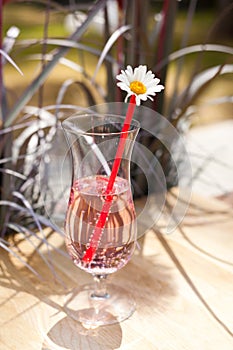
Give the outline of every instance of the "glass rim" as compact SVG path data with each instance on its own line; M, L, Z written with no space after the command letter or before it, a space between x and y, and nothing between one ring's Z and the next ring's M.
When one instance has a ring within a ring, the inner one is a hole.
M137 119L132 119L130 123L130 129L126 131L119 130L119 131L102 132L94 131L89 131L91 126L92 127L101 126L107 124L102 121L106 118L109 118L116 119L112 122L116 123L118 122L123 126L125 119L126 118L121 115L108 113L101 113L92 112L94 113L76 114L72 115L67 118L61 122L62 128L72 133L83 135L97 135L95 136L102 135L119 135L127 133L131 133L135 131L136 130L140 129L140 123ZM90 125L89 129L85 130L81 128L77 128L78 124L77 121L86 120L84 119L92 121L95 119L95 121L94 125ZM77 124L76 125L71 122L75 120Z

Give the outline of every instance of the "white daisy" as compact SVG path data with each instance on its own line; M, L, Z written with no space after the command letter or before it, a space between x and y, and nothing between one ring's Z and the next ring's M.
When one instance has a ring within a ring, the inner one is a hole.
M160 81L159 79L155 77L151 70L147 71L147 65L141 65L137 67L133 70L129 64L124 72L123 69L120 74L115 77L121 82L116 83L118 87L127 92L127 96L125 97L125 103L130 96L135 95L136 99L136 105L140 105L141 100L146 101L149 97L153 102L153 98L150 96L155 96L157 92L161 92L165 87L162 85L158 85Z

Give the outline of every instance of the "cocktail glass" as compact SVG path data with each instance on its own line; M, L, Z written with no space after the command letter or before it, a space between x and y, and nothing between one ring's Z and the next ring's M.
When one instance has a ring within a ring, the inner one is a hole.
M66 305L67 313L87 327L92 327L120 322L128 318L135 311L135 303L130 291L116 284L107 283L107 276L126 266L134 251L137 237L137 228L136 217L130 181L130 163L132 151L139 128L139 122L132 120L128 132L122 132L124 118L117 115L90 114L72 116L63 121L62 125L68 144L72 162L72 177L69 201L65 221L65 233L67 249L75 265L93 276L94 280L92 284L78 288L68 299ZM117 175L109 191L109 180L111 176L113 165L117 160L119 165ZM117 159L117 152L123 140L124 146L120 159Z

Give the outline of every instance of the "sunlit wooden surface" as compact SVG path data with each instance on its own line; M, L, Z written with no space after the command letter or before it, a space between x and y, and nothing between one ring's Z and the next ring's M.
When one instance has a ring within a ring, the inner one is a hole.
M22 234L14 238L17 245L16 254L21 253L26 261L40 274L41 280L27 269L15 258L1 250L0 290L0 349L29 350L67 349L76 350L110 350L114 349L155 350L204 350L233 350L233 224L232 207L221 202L194 197L181 228L170 235L162 235L151 228L140 242L141 250L136 252L130 263L110 279L114 282L121 284L133 291L138 308L131 318L119 324L88 330L68 317L63 311L64 297L73 287L91 282L90 276L76 268L68 258L42 245L40 249L42 257L35 253L30 243L22 239ZM63 242L57 234L52 234L49 240L52 244L64 250ZM42 258L46 258L53 267L53 274ZM38 247L39 243L35 238L32 243ZM44 234L49 236L49 231Z

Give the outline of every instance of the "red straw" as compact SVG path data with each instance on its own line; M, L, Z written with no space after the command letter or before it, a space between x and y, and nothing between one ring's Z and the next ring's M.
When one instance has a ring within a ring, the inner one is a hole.
M90 243L90 247L86 251L82 259L83 262L88 263L92 261L99 244L101 237L106 221L112 202L113 197L111 194L114 184L120 165L122 157L124 150L127 135L133 115L136 104L136 100L135 95L131 95L130 101L125 120L122 129L119 143L114 161L111 174L110 175L108 183L105 194L106 194L105 200L98 220L92 236Z

